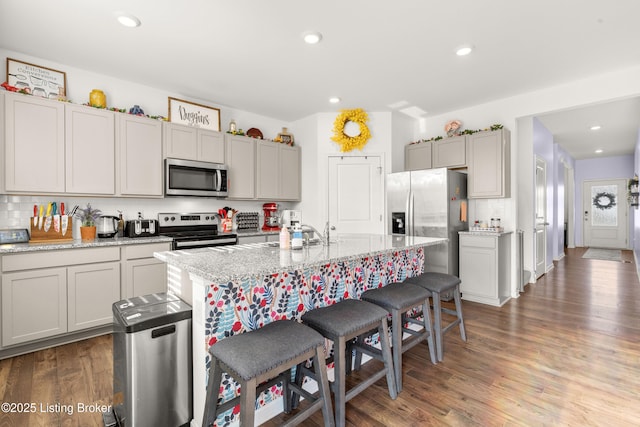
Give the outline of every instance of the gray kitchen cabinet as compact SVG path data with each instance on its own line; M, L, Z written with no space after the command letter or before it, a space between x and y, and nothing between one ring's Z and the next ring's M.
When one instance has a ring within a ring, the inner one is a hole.
M422 142L405 146L405 171L428 169L432 168L432 142Z
M163 197L162 135L162 122L143 117L126 114L118 114L116 120L116 141L118 149L117 180L118 195L124 196L147 197Z
M224 163L225 159L225 149L224 134L220 132L197 128L174 123L165 122L163 131L164 147L164 157L191 160L204 161L216 163Z
M225 134L226 150L226 162L228 169L228 198L235 199L254 199L256 196L256 140L252 138L238 135Z
M67 289L68 311L67 331L71 332L107 324L113 321L112 306L113 302L120 300L120 262L108 262L106 263L81 265L67 268Z
M46 100L38 97L12 93L3 93L4 99L4 117L5 129L4 186L6 192L47 193L61 193L65 191L65 122L64 118L65 104L61 102Z
M2 346L4 347L62 334L67 331L67 273L66 268L46 268L37 270L8 273L2 275Z
M301 155L299 147L293 147L283 144L260 140L257 141L256 170L256 198L260 199L277 200L300 200L301 176Z
M468 136L467 146L468 170L468 198L510 198L510 132L504 128L499 130L479 132Z
M432 167L437 168L444 167L451 168L466 167L466 135L461 135L463 136L451 137L432 142Z
M115 195L115 115L111 111L80 105L66 104L65 109L65 193Z
M511 233L487 234L460 233L459 240L460 277L461 281L460 290L462 295L462 299L501 307L510 297L510 267L511 263L510 248Z
M120 282L119 271L120 249L116 247L17 253L2 256L2 343L3 347L24 343L93 327L107 325L112 322L112 316L108 313L112 303L120 299Z
M128 298L167 291L167 268L165 263L153 257L153 252L161 252L170 250L171 243L154 243L152 244L145 244L125 246L122 249L122 258L124 266L123 280L121 288L123 298Z

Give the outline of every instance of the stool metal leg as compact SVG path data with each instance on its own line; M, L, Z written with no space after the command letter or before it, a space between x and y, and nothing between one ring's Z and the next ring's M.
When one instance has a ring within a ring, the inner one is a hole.
M432 292L433 305L434 309L434 327L435 331L436 341L437 361L442 362L443 360L443 344L442 319L441 321L442 315L441 309L440 292Z
M402 390L402 354L403 322L403 316L400 310L393 309L391 310L392 320L392 336L391 334L392 344L393 364L396 383L396 389L399 394Z
M391 399L394 400L397 398L397 386L393 366L393 357L391 351L389 335L388 336L387 320L383 318L378 329L382 353L386 370L386 378Z
M463 341L467 342L466 334L463 317L462 313L462 309L461 296L459 290L459 286L456 286L454 293L454 297L456 312L457 318L458 316L459 322L460 334Z

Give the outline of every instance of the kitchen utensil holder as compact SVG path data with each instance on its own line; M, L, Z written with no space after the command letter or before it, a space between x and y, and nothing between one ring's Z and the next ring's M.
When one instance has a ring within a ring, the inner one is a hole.
M29 243L56 243L73 241L73 217L69 216L67 229L65 235L62 234L62 226L60 225L59 231L54 230L53 221L49 230L45 232L44 225L41 229L33 225L33 216L30 220L30 238ZM43 224L45 219L43 218Z

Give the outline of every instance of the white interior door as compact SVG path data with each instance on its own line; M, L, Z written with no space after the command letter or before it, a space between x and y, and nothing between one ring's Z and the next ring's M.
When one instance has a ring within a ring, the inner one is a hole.
M626 197L626 179L616 180L585 181L583 185L583 201L584 213L583 217L584 245L588 247L609 248L617 248L626 249L628 245L628 207Z
M384 230L383 214L384 210L383 183L383 170L380 156L331 156L329 160L329 219L332 232L343 233L367 233L382 234Z
M546 162L542 159L536 156L536 179L535 208L535 266L536 279L545 274L546 270L546 252L547 230L548 225L547 218L547 196L546 173Z

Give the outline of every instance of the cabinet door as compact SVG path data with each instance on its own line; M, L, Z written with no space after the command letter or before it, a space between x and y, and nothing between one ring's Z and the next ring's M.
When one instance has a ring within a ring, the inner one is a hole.
M447 167L461 167L466 166L466 136L458 136L436 141L432 143L432 168Z
M66 192L88 194L115 194L115 117L113 112L90 107L73 105L69 104L65 108L65 144Z
M5 104L5 177L5 189L9 192L17 192L60 193L65 191L64 126L64 103L46 100L33 96L7 93L4 100Z
M167 267L165 263L153 258L141 259L126 262L126 267L125 278L126 282L125 286L127 298L155 293L167 292Z
M428 169L432 167L432 142L423 142L418 144L413 144L405 146L405 171Z
M256 142L253 138L231 135L226 135L226 162L229 168L228 179L228 197L239 199L251 199L255 198L256 163L255 160L256 156L255 151Z
M292 147L285 145L280 145L280 187L279 198L283 200L300 200L301 196L301 152L300 148L296 146Z
M13 273L6 273L2 275L2 345L7 346L17 344L61 334L67 332L67 277L65 268L51 268Z
M197 160L198 150L197 130L198 129L182 125L169 123L164 123L163 135L164 143L164 157L192 160Z
M497 298L498 287L496 265L496 249L474 246L463 246L461 242L460 251L460 270L461 288L460 290L463 295L468 294L494 299Z
M163 195L162 135L162 122L156 120L124 114L120 114L117 121L119 158L119 194L123 195L148 196L154 196L159 197Z
M216 163L224 163L225 159L225 151L224 134L220 132L205 130L200 129L197 133L198 143L198 149L197 160L198 160Z
M469 136L468 143L468 198L486 198L509 197L510 190L509 149L508 132L504 130L487 132L480 132Z
M113 321L112 304L120 299L120 265L117 261L108 263L92 264L70 267L68 269L68 330L71 332L87 328L109 324Z
M278 144L270 141L258 141L256 146L257 150L256 161L256 197L263 199L279 199L280 172L281 167L280 158L280 153Z

